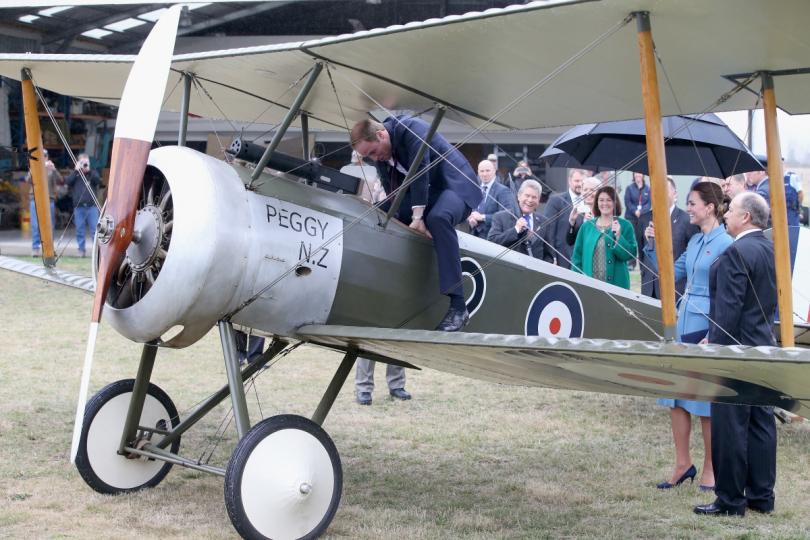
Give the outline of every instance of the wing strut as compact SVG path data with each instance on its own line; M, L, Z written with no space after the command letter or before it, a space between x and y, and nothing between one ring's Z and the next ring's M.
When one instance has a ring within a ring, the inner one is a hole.
M416 178L422 174L427 174L427 171L422 171L417 174L418 169L422 161L425 152L430 145L430 143L445 113L446 109L443 105L437 105L436 113L427 133L420 146L401 185L398 189L397 195L390 207L381 226L385 228L393 215L396 213L403 199L409 185L414 182Z
M666 161L660 107L659 92L649 12L636 12L641 72L642 91L652 200L652 212L654 224L662 308L662 318L665 340L670 341L675 340L676 326L674 265L672 248L671 227L667 197L667 178Z
M767 155L773 240L779 312L781 343L783 347L794 347L792 291L792 284L785 191L783 187L783 178L780 142L777 121L776 102L772 75L767 72L761 72Z
M24 115L29 155L29 166L33 190L37 220L42 242L42 255L44 265L50 268L54 267L56 262L54 247L52 218L50 210L50 196L45 163L45 159L35 92L33 86L32 76L29 68L23 68L21 75Z
M178 146L186 146L187 137L188 121L191 87L193 80L193 75L189 73L182 73L183 81L183 91L181 104L180 121L178 137Z
M307 80L287 112L282 122L265 151L255 169L251 177L251 184L261 175L271 156L280 143L288 128L299 111L322 70L323 66L323 62L316 62Z

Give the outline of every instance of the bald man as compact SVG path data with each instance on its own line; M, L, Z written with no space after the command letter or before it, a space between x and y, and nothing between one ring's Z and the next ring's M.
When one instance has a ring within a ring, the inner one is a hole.
M482 160L478 166L478 175L481 185L483 199L467 219L471 233L475 236L486 239L492 225L492 218L497 212L508 210L517 220L518 214L517 202L512 191L504 185L496 181L496 169L490 160Z

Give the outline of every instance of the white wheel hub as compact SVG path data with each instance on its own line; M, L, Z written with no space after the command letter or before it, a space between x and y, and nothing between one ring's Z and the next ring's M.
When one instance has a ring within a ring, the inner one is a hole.
M316 437L300 429L283 429L272 433L257 444L246 461L241 480L241 498L244 511L252 526L264 536L276 540L300 538L314 529L322 520L329 510L335 486L334 469L328 452Z
M88 430L87 439L87 454L89 463L93 471L100 480L113 487L121 489L128 489L143 485L159 473L165 462L158 460L149 460L145 458L130 459L117 453L121 438L130 400L132 394L127 392L114 397L104 404L94 417ZM167 427L172 426L169 411L154 397L147 394L139 425L155 427L162 419Z

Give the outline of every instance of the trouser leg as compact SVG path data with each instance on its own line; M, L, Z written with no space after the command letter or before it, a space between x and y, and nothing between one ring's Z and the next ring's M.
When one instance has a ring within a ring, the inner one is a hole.
M715 478L715 492L719 503L729 509L745 509L746 501L744 492L746 483L748 464L748 449L747 436L750 410L751 406L733 405L718 403L711 403L711 417L712 429L711 434L712 456Z
M771 511L774 507L774 494L773 490L776 478L776 458L777 438L775 422L772 407L766 407L752 406L748 432L748 480L746 488L747 501L748 505L762 511Z
M87 220L87 207L80 206L76 206L74 210L74 219L76 230L76 235L77 245L80 252L85 252L85 224Z
M41 242L41 236L40 234L35 202L33 196L31 196L29 204L29 208L30 224L32 236L32 249L39 249Z
M86 220L88 229L89 240L91 244L94 242L97 224L99 220L99 212L98 208L94 205L87 207L87 216Z
M388 363L386 371L386 377L389 390L402 389L405 387L406 381L405 369L400 366L389 364Z
M364 392L373 392L374 387L373 374L374 374L375 362L365 358L358 357L356 363L356 368L355 385L357 393Z
M426 226L432 236L437 259L440 287L440 292L447 295L461 297L463 303L463 289L459 245L455 225L461 222L469 211L469 209L461 198L451 190L444 190L429 210L425 220Z
M251 335L248 339L247 346L247 350L246 357L248 361L253 361L255 358L263 353L265 342L265 338L258 336Z

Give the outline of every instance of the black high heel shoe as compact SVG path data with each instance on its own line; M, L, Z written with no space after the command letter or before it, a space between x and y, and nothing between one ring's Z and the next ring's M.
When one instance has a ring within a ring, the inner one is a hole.
M657 488L662 490L669 489L673 488L678 486L687 480L687 479L693 482L697 472L697 468L692 464L674 484L667 481L657 484Z

